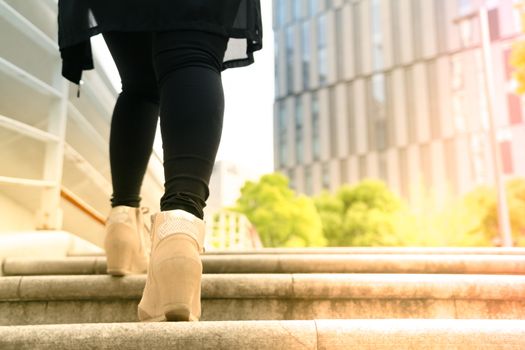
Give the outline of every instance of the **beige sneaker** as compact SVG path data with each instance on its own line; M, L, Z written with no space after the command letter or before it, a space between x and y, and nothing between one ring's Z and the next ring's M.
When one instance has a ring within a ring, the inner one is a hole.
M110 209L110 213L105 225L105 235L104 246L107 258L107 273L114 276L123 276L129 274L139 274L146 273L147 269L149 255L149 251L147 235L150 235L144 224L143 218L143 214L147 212L147 208L137 208L126 206L117 206Z
M171 210L158 213L151 217L152 223L151 233L152 237L151 252L147 278L142 298L138 306L138 317L140 321L198 321L201 315L201 289L202 265L200 254L204 252L205 225L203 220L183 210Z

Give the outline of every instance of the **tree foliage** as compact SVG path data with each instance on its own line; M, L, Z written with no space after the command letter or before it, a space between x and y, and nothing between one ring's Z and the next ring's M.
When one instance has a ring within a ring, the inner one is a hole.
M386 187L383 182L375 180L365 180L353 186L344 185L334 194L323 192L314 198L298 195L289 188L288 179L279 172L262 176L257 182L248 181L241 190L241 195L234 209L245 214L254 225L259 233L264 246L271 247L354 246L492 246L498 244L499 239L495 191L488 187L479 187L460 198L446 200L443 206L437 208L435 199L430 195L422 194L420 199L410 207ZM507 183L507 196L514 242L518 246L525 246L525 179L515 179Z
M513 44L510 60L510 63L513 68L513 76L517 83L516 93L521 94L525 93L525 41L520 41Z
M290 189L287 177L279 173L263 175L258 182L247 181L241 190L241 195L234 209L246 215L258 231L262 242L265 247L294 247L323 246L327 243L322 234L320 218L311 199L302 195L298 195Z
M365 180L354 186L344 185L334 195L324 192L315 199L315 204L322 220L323 232L330 246L382 246L403 245L405 237L412 236L413 231L405 230L406 235L401 235L399 231L408 228L404 223L411 221L401 200L392 192L386 186L383 182L375 180Z
M498 220L496 194L494 189L486 187L479 187L465 196L464 200L464 204L470 212L470 217L475 219L472 223L471 232L475 233L484 237L492 243L500 243L500 237L498 227ZM519 246L525 246L525 179L516 178L507 182L506 186L507 198L513 241Z
M514 70L513 72L513 76L516 82L517 82L516 93L521 94L525 93L525 40L521 40L516 42L512 45L512 49L510 59L510 63ZM517 2L515 6L521 13L522 32L525 32L525 3L523 0Z

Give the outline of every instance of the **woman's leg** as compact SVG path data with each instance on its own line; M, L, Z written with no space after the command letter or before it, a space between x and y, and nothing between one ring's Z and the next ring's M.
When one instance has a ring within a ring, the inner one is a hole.
M160 94L160 118L164 157L165 193L160 202L162 211L180 209L190 212L202 220L205 203L209 195L209 183L221 137L224 111L224 98L221 77L222 63L228 39L224 37L199 31L172 31L154 33L153 42L154 67L156 72Z
M188 31L156 32L153 37L154 62L160 94L160 112L164 157L165 193L161 200L161 212L153 216L151 253L146 282L142 297L138 307L138 318L142 321L198 321L201 315L201 288L202 266L200 255L204 250L205 225L203 220L203 209L209 194L208 186L221 136L224 107L224 98L221 79L222 62L228 38L202 32Z
M109 148L113 190L111 201L111 207L122 205L133 207L139 207L141 200L140 193L141 186L152 150L159 114L159 96L156 78L152 60L152 33L144 32L108 32L103 34L105 40L120 74L122 85L122 91L119 95L112 116Z

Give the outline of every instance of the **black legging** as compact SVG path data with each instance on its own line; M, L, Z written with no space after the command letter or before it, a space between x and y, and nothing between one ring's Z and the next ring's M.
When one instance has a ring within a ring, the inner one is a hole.
M222 62L228 38L200 31L172 31L155 33L145 32L108 32L103 35L120 74L122 85L122 91L117 100L112 117L110 137L110 160L113 190L110 206L122 205L140 207L140 189L152 150L159 112L163 145L165 192L160 201L161 210L183 209L202 219L205 202L209 195L209 183L221 137L224 111L224 98L221 78Z

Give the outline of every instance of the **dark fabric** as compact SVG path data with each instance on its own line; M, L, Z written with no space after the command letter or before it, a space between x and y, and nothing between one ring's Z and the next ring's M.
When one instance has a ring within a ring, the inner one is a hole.
M62 75L69 80L77 84L81 81L82 71L94 68L90 43L91 36L110 31L139 32L153 31L196 30L222 35L229 39L227 49L223 59L221 70L229 68L246 66L254 62L253 52L262 49L262 26L259 0L58 0L58 40L63 62Z
M222 62L228 39L222 36L200 31L174 31L154 33L107 32L103 34L121 76L122 92L119 96L113 113L110 138L110 158L113 188L112 206L125 205L136 207L140 205L140 189L151 153L159 112L163 147L165 186L165 193L160 201L161 210L183 209L202 219L205 203L209 195L209 183L221 137L224 109L224 98L221 77Z

